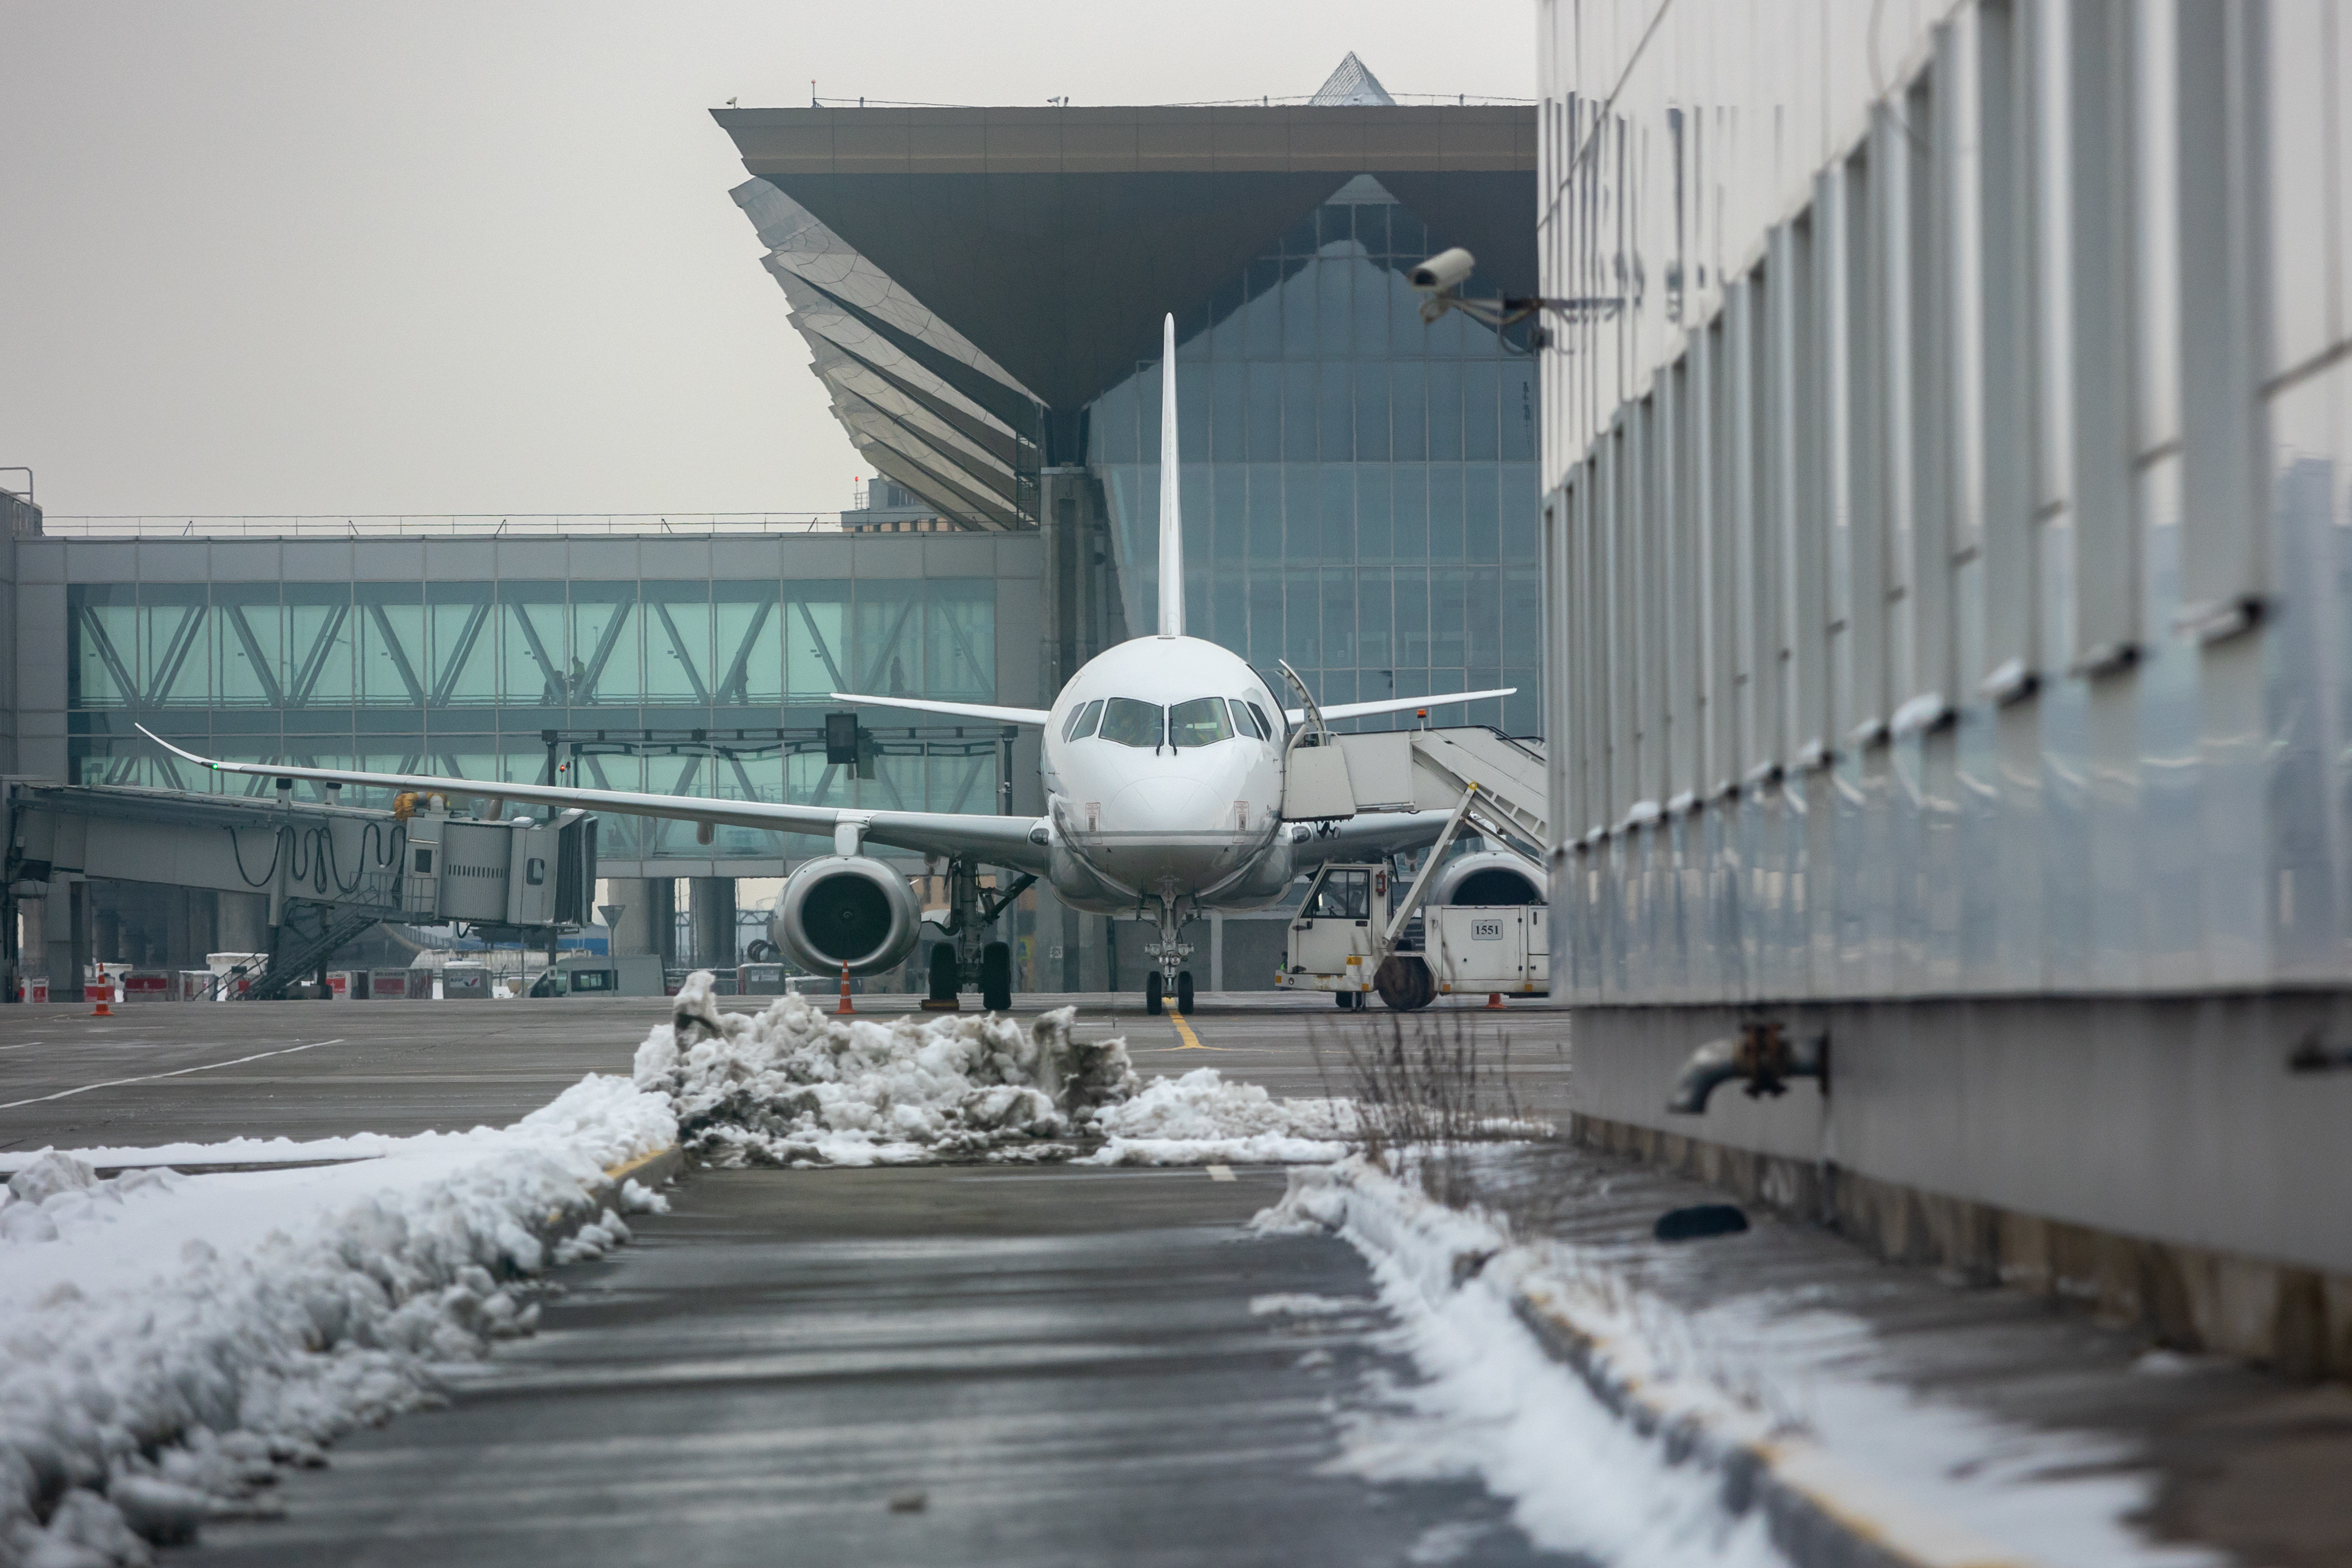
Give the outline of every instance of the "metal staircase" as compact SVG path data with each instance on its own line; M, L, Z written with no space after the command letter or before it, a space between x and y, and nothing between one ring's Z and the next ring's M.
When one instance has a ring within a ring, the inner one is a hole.
M247 990L246 1000L281 999L331 955L380 922L384 917L381 909L337 910L326 910L320 932L304 938L281 956L273 955L268 969Z

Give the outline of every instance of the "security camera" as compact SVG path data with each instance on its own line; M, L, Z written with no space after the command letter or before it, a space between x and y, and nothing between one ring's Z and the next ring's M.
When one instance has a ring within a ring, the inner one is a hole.
M1446 250L1428 259L1413 268L1409 275L1409 285L1418 290L1448 293L1467 280L1475 267L1475 257L1468 250L1457 246Z

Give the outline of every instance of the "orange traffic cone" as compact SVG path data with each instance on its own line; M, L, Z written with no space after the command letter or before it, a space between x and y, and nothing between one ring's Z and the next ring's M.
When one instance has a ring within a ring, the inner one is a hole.
M102 964L98 967L95 1004L90 1017L113 1017L109 1003L109 991Z
M842 966L838 1004L835 1009L836 1015L849 1015L855 1012L851 994L849 968L845 961Z
M1490 992L1487 1000L1485 1005L1486 1009L1493 1010L1500 1010L1504 1009L1505 1005L1502 994Z

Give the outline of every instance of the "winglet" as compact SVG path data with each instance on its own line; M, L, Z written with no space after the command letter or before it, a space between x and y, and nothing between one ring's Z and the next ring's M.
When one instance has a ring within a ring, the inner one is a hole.
M1184 635L1184 574L1179 480L1177 386L1174 360L1176 340L1173 313L1164 317L1161 402L1158 635L1165 639Z
M134 727L142 735L175 756L186 760L215 770L220 770L220 764L180 748L146 729L144 726L134 723Z

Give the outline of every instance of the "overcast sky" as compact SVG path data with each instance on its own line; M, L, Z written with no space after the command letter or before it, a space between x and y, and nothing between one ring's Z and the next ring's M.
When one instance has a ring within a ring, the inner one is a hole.
M862 469L825 405L748 224L725 193L746 175L708 107L806 103L812 77L822 95L957 103L1150 103L1309 93L1352 47L1393 92L1533 96L1532 9L1526 0L1022 4L1003 0L922 4L370 4L0 0L0 464L32 464L52 515L837 510Z

